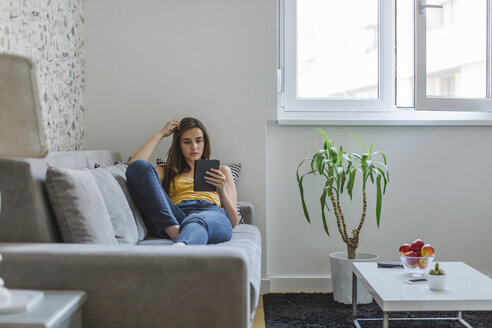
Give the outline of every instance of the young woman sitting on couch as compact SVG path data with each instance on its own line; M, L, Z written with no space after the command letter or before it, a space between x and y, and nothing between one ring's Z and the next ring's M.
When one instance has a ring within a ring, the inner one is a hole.
M131 159L126 174L128 187L133 198L143 215L150 237L172 239L176 246L183 245L216 244L230 240L232 236L232 229L238 224L237 205L237 195L231 171L228 166L220 166L219 170L213 169L207 172L205 178L208 183L216 187L216 192L193 191L193 176L195 159L210 159L210 138L204 126L197 118L185 118L180 121L176 119L170 121L156 134L137 150ZM169 149L165 167L155 167L148 161L161 139L173 135L172 145Z

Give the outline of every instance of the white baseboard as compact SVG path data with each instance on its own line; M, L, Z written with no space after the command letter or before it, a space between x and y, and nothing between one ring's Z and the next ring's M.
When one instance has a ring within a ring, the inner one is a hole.
M261 294L272 293L302 292L311 293L321 293L332 292L332 287L331 276L269 276L262 279L260 292Z
M303 292L311 293L316 292L332 292L333 290L331 276L270 276L262 278L261 283L260 294L274 293ZM492 275L489 275L491 279Z

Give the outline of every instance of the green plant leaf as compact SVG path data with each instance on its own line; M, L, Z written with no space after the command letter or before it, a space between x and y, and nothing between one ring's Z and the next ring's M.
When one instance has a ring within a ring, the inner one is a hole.
M340 193L343 193L344 189L344 186L346 181L347 173L345 172L343 172L341 180L340 191Z
M365 150L364 146L362 142L358 137L351 133L348 134L350 135L356 139L360 144L363 150L364 153L365 151Z
M362 156L356 153L351 153L351 157L355 157L356 159L360 161L362 157L360 157Z
M382 203L381 182L381 177L380 174L377 178L377 195L376 214L377 227L379 228L380 226L380 222Z
M315 153L311 159L311 168L312 170L316 170L317 168L317 164L318 158L322 157L323 150L320 150ZM316 164L316 169L315 166L315 162Z
M351 200L352 200L352 196L355 179L357 171L357 169L354 169L349 172L349 179L347 187L347 190Z
M372 151L374 144L373 142L370 147L368 152L369 154L370 155Z
M303 180L306 175L312 174L316 172L317 171L313 170L300 176L299 175L299 169L300 169L302 165L306 160L303 160L298 166L296 173L297 180L300 193L303 210L305 216L308 222L310 223L310 219L307 207L305 202L303 184Z
M333 188L333 183L335 180L335 179L332 175L327 181L324 189L327 190L328 194L328 196L331 196L333 192L334 189L336 193L337 191L337 190L334 186Z
M317 155L318 155L316 159L316 167L319 174L322 175L323 171L323 160L322 153L318 153Z
M327 148L324 149L331 149L331 141L325 132L325 131L320 128L317 128L317 130L323 134Z
M320 199L321 208L322 216L322 220L324 228L324 229L328 236L330 235L329 232L326 220L325 210L326 204L326 196L327 192L326 189L324 189ZM328 209L329 211L329 208Z
M378 168L376 169L380 172L379 173L381 177L382 175L384 182L383 192L381 193L385 194L386 186L388 181L387 180L385 176L385 172L380 168Z
M369 158L369 154L365 153L363 153L361 157L361 162L362 162L366 163Z
M338 154L337 153L336 147L331 147L329 153L330 153L330 157L329 158L332 163L336 163L337 161Z
M386 165L386 158L385 154L379 151L375 151L377 152L374 152L373 156L377 156L375 155L380 154L383 159L384 164Z
M343 156L344 152L343 151L343 147L340 145L338 154L337 159L337 166L339 166L339 168L342 164Z

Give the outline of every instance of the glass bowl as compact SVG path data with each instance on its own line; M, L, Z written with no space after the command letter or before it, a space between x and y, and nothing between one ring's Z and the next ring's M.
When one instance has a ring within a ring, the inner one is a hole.
M417 257L405 256L400 254L400 259L408 276L413 277L422 277L426 275L431 268L435 255L427 257Z

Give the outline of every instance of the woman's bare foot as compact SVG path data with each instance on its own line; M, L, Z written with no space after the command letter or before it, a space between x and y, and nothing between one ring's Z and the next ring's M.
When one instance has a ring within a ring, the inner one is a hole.
M174 225L165 229L165 231L171 238L173 242L175 242L179 235L179 225Z

